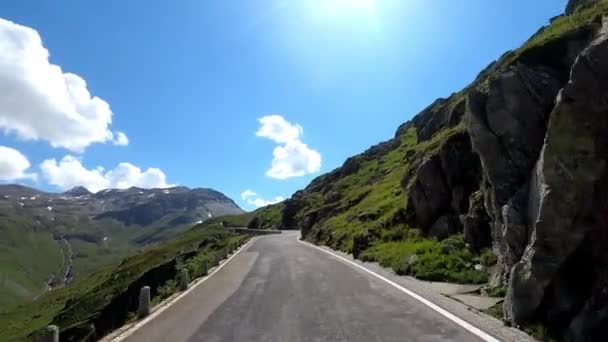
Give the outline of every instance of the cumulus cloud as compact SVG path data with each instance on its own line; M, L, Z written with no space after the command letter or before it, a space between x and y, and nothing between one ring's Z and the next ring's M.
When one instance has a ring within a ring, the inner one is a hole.
M276 196L275 198L267 200L260 197L257 193L253 191L248 189L241 194L241 198L245 201L251 206L257 209L258 208L274 204L281 202L285 200L285 198L281 196Z
M173 186L166 183L166 176L160 169L154 168L150 168L144 171L132 164L124 162L119 164L113 169L106 172L101 166L93 169L88 169L82 165L81 161L73 156L67 155L59 161L52 159L45 160L40 166L43 177L51 184L63 190L67 190L77 186L83 186L94 192L109 188L125 189L134 186L142 188L165 188Z
M129 140L125 133L123 132L117 131L115 135L115 137L113 143L118 146L126 146L129 144Z
M14 134L22 140L46 140L54 147L61 147L79 153L92 143L103 143L110 142L120 145L126 145L129 140L123 132L111 132L110 127L113 114L107 102L90 94L85 80L76 74L66 73L57 65L49 63L49 52L43 45L40 35L34 29L0 18L0 50L2 54L0 61L0 129L6 133Z
M256 194L254 191L247 189L249 190L245 190L241 195L241 198L244 200L250 199L251 198L257 196L257 192Z
M273 150L273 156L272 167L265 173L270 177L278 179L286 179L294 177L299 177L317 172L320 170L322 162L321 154L317 151L308 147L300 138L303 133L303 128L298 124L292 124L279 115L269 115L259 119L261 126L256 133L257 136L267 138L281 144Z
M286 179L294 177L300 177L305 175L314 173L319 171L321 167L321 155L315 150L311 149L305 144L298 140L294 140L286 143L285 145L276 147L273 152L274 158L272 162L272 168L267 171L267 175L273 178L280 179Z
M25 172L31 167L29 159L17 150L4 146L0 146L0 181L13 181L26 179L35 180L37 179L37 174L33 173L29 173Z
M261 126L256 133L257 136L268 138L278 143L286 143L298 139L303 132L303 128L298 124L293 125L287 121L280 115L268 115L259 119Z

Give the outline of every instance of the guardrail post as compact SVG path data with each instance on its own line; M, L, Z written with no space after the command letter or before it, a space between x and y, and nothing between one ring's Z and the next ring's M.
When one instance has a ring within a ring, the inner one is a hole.
M203 260L201 261L200 272L201 276L205 276L208 275L208 264L207 260Z
M150 288L149 286L145 286L140 289L139 297L138 316L140 318L142 318L147 317L150 313Z
M187 270L186 269L182 269L180 273L179 280L179 287L180 291L185 291L188 289L190 281L190 278Z
M59 329L56 325L50 325L46 327L44 331L44 335L42 339L43 342L59 342Z

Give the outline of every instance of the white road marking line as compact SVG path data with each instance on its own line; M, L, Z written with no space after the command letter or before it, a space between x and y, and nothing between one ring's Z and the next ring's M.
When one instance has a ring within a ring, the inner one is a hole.
M254 237L251 239L229 258L226 260L205 277L192 284L188 289L166 303L161 304L161 307L156 310L150 315L141 321L131 327L116 337L109 339L111 340L103 339L101 341L120 342L127 338L160 315L166 310L189 294L219 271L240 253L252 244L258 237Z
M319 250L368 273L369 274L385 282L425 305L432 309L463 328L486 342L499 342L501 341L453 314L435 304L423 297L411 291L389 279L370 270L354 262L332 252L305 241L298 239L299 242L305 245Z

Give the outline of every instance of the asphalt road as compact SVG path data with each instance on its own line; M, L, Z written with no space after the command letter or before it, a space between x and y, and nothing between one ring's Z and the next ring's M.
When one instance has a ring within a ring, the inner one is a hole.
M124 340L130 342L179 341L199 342L242 341L287 342L310 341L346 341L353 342L392 341L482 341L474 335L422 304L378 279L311 247L298 243L296 232L259 238L207 281L197 287L191 293Z

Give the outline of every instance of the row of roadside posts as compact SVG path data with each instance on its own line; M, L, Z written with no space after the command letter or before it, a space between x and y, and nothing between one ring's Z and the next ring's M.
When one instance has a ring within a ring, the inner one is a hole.
M151 311L151 289L149 286L145 286L140 289L139 295L137 316L140 320L150 315ZM59 328L55 325L50 325L46 327L43 335L42 342L59 342ZM179 290L182 292L186 291L189 287L191 280L187 269L182 269L179 275ZM205 276L208 274L209 266L207 262L203 261L201 264L200 275ZM225 251L220 257L220 260L228 257L229 251Z

